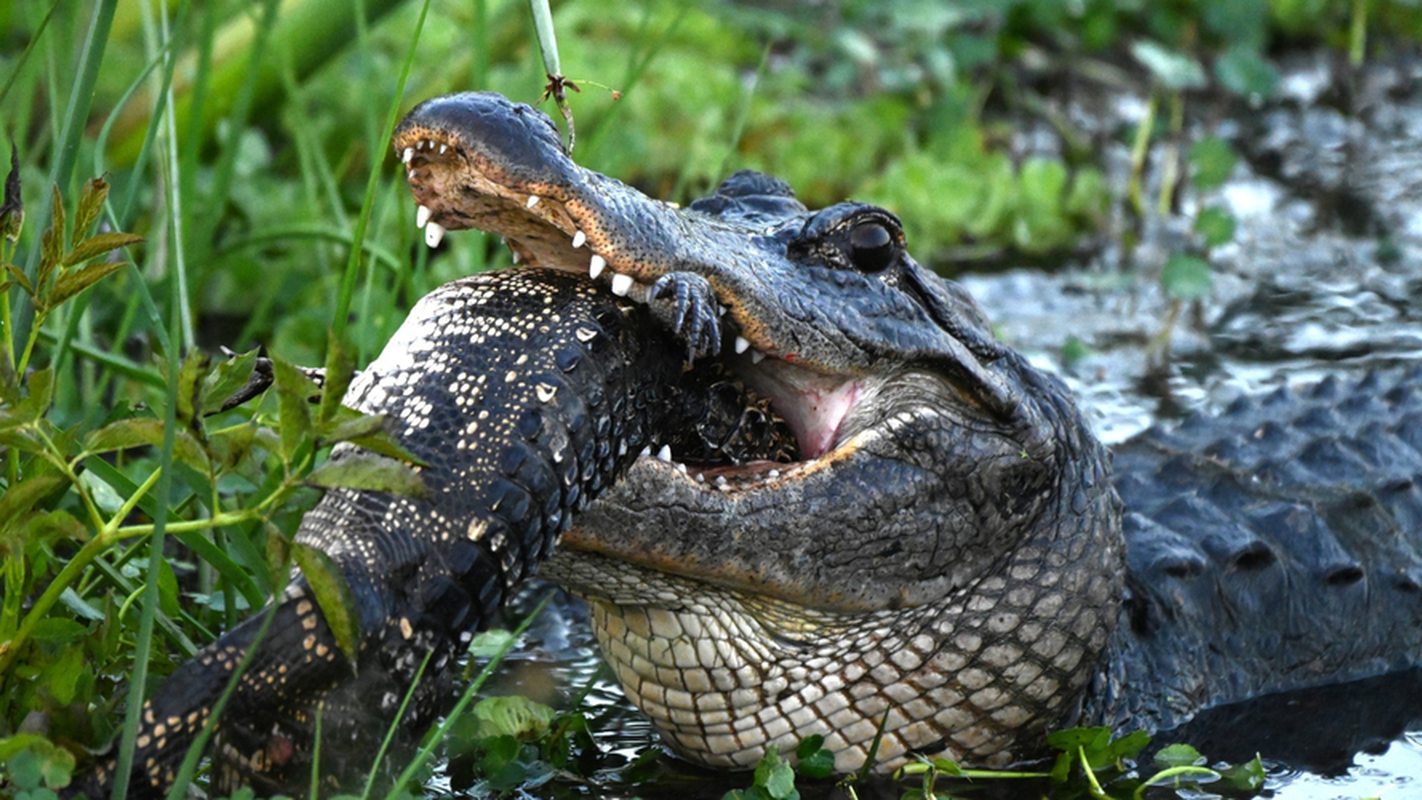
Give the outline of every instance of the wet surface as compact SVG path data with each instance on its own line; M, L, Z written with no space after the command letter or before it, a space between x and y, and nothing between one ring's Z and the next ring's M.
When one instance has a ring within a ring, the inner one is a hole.
M1149 221L1132 271L1119 269L1119 253L1108 247L1099 262L1059 272L1019 271L961 279L988 311L1000 337L1069 383L1102 439L1116 443L1154 423L1168 424L1188 412L1217 412L1236 397L1335 375L1358 378L1370 371L1422 363L1422 88L1422 64L1404 63L1344 77L1327 57L1307 57L1285 66L1281 98L1264 109L1239 111L1207 130L1231 141L1242 156L1228 184L1204 197L1183 196L1182 219ZM1225 709L1181 734L1211 757L1245 759L1259 751L1270 767L1269 794L1286 799L1412 795L1422 774L1422 735L1403 731L1422 710L1422 675L1410 674L1323 692L1286 695L1258 707ZM575 602L560 602L541 620L502 671L500 691L525 693L551 703L588 691L609 770L654 742L652 732L600 670L586 622ZM1169 253L1189 244L1189 218L1201 204L1224 204L1239 222L1235 240L1209 253L1216 270L1210 297L1184 308L1168 337L1162 335L1171 304L1156 282L1159 266ZM657 784L632 787L613 782L540 788L542 794L612 797L717 796L749 784L749 777L701 772L664 757L657 768L667 773ZM1087 353L1068 359L1063 349L1071 336L1086 345ZM1171 356L1166 360L1159 345L1167 338Z

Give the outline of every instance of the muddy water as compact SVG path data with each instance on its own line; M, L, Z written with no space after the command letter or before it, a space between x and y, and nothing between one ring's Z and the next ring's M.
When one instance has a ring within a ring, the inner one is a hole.
M1000 337L1070 384L1102 439L1118 442L1153 424L1168 424L1189 412L1217 412L1237 396L1310 383L1330 374L1358 379L1370 371L1422 363L1422 88L1422 66L1406 64L1370 70L1352 78L1341 76L1327 58L1309 57L1286 66L1281 96L1267 108L1240 110L1197 132L1223 135L1244 155L1227 185L1202 197L1185 191L1179 217L1149 221L1131 270L1120 267L1122 253L1108 246L1096 261L1058 272L1018 271L962 279L991 315ZM1269 792L1285 800L1378 796L1422 796L1422 734L1399 732L1408 717L1422 715L1422 676L1393 683L1369 684L1339 695L1301 695L1218 725L1232 733L1233 758L1263 752L1270 767ZM585 619L574 601L561 601L540 621L501 675L499 691L516 691L556 704L590 686L599 743L610 755L592 768L612 770L655 741L650 729L600 672ZM1170 306L1155 277L1166 255L1189 245L1189 218L1204 204L1224 205L1239 220L1235 241L1209 254L1216 269L1214 291L1201 302L1185 308L1171 330L1163 328ZM665 757L652 767L663 777L635 787L609 777L593 785L549 784L535 791L552 795L720 797L725 790L748 786L748 776L700 772ZM1285 738L1312 755L1287 763L1267 758ZM1132 115L1131 104L1077 110L1096 120ZM1069 335L1084 343L1090 352L1067 362L1062 348ZM1388 721L1367 718L1379 698ZM1360 707L1362 719L1345 719L1342 707ZM1112 157L1119 175L1125 153Z

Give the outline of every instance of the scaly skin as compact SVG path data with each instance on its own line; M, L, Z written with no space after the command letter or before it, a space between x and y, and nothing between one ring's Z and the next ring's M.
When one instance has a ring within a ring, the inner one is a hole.
M626 690L679 753L709 765L740 767L820 733L842 772L861 768L882 725L876 769L892 769L918 751L991 767L1038 754L1044 730L1092 721L1152 729L1177 724L1202 708L1270 692L1366 675L1418 662L1422 430L1411 374L1358 417L1359 400L1309 403L1292 427L1276 416L1295 401L1219 426L1224 443L1180 442L1155 432L1124 450L1137 472L1117 479L1139 511L1124 519L1108 460L1061 386L992 338L982 313L960 288L925 271L908 255L897 219L882 209L849 202L811 212L773 177L739 172L707 198L678 210L571 162L546 116L494 95L465 93L427 101L404 120L395 141L433 241L449 229L476 227L500 233L526 262L584 273L637 300L669 296L707 354L765 396L796 433L801 458L747 465L635 463L622 482L582 515L544 571L587 597L602 650ZM1352 414L1353 432L1329 439L1315 417ZM1297 480L1287 466L1317 461L1336 470L1317 481ZM1250 455L1253 439L1280 443L1264 456ZM1346 509L1367 509L1359 525Z
M323 710L323 772L359 775L427 655L431 661L404 729L416 736L444 706L444 666L520 582L535 571L576 513L614 481L644 447L660 445L660 430L681 430L706 417L723 420L735 435L697 446L761 447L780 438L777 422L751 403L757 430L737 432L732 417L745 403L735 387L722 381L703 384L683 377L684 345L670 337L643 310L567 273L521 270L483 275L447 284L419 302L379 357L351 383L344 402L364 412L386 415L388 431L425 465L420 471L428 494L418 498L371 491L331 490L303 520L295 539L320 549L341 569L351 589L359 639L358 670L345 659L304 578L298 575L276 606L276 616L218 724L215 757L218 790L252 782L264 791L303 792L308 779L316 709ZM265 615L258 614L213 643L166 680L145 705L128 796L160 797L255 636ZM73 792L106 796L116 766L110 761L86 775ZM331 459L347 458L356 448L342 444Z

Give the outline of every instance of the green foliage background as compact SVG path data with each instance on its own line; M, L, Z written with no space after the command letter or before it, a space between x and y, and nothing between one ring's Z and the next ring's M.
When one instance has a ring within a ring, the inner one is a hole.
M280 391L251 407L204 418L250 371L250 359L220 367L192 353L263 346L288 363L364 363L378 351L414 300L441 282L507 261L507 251L475 234L457 234L434 256L422 245L399 166L383 137L389 110L441 93L478 87L536 102L545 82L526 4L512 0L438 0L428 6L412 0L216 0L200 2L14 0L0 5L0 131L17 149L24 227L0 245L6 263L0 358L0 550L5 558L0 681L0 763L27 776L21 793L62 785L77 751L106 742L117 730L130 675L147 686L278 587L289 562L286 541L315 494L322 447L370 431L326 405L310 417L299 371L279 368ZM1063 80L1123 80L1121 90L1169 102L1228 104L1268 98L1277 77L1273 57L1291 47L1328 47L1355 63L1422 40L1422 13L1415 0L997 0L852 0L820 4L568 0L554 6L563 71L583 89L572 95L580 162L667 199L688 201L736 168L759 168L787 179L811 207L853 198L881 203L903 216L916 255L948 271L963 258L1054 260L1093 246L1139 197L1107 182L1096 143L1053 114L1042 97ZM1056 155L1017 156L1013 131L1043 121L1059 135ZM1173 274L1183 299L1208 289L1208 263L1183 255ZM1229 239L1234 222L1213 211L1195 222L1208 247ZM362 213L370 215L354 283L344 281ZM1113 139L1148 147L1171 130L1111 131ZM33 284L47 262L66 289L46 296ZM169 530L184 541L154 559L150 536ZM56 187L68 214L48 241ZM1197 169L1234 162L1206 145ZM100 175L111 187L99 202L87 180ZM330 331L345 328L344 349L329 348ZM404 96L394 95L415 42ZM74 220L93 211L93 232Z

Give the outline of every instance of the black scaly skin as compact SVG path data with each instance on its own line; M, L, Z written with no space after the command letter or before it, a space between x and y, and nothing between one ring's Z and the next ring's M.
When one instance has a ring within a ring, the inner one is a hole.
M302 787L307 779L315 710L322 701L325 768L369 754L349 743L378 741L427 652L433 655L409 730L418 732L440 708L440 673L461 644L492 615L513 588L534 571L577 512L609 484L656 434L682 425L662 417L725 408L725 392L705 402L681 398L673 386L682 373L684 350L644 312L567 273L524 270L481 275L448 284L420 301L379 358L360 374L347 393L346 403L365 412L386 415L389 429L415 457L425 462L426 500L367 491L331 490L304 519L295 539L323 550L341 567L352 590L359 622L360 658L355 680L303 578L297 577L278 604L274 621L221 718L215 762L221 792L248 781L267 791ZM129 797L160 797L263 619L259 613L212 644L168 678L145 706ZM92 795L107 794L112 762L89 774L77 790ZM341 445L331 458L340 459L354 448Z
M1417 374L1343 391L1327 383L1309 400L1284 396L1170 433L1153 433L1121 448L1113 484L1109 455L1082 420L1065 388L993 338L987 318L962 288L925 270L910 257L901 226L889 211L854 202L807 210L784 183L764 174L738 172L703 200L675 208L571 161L546 115L491 94L467 93L427 100L402 122L395 143L423 218L442 230L475 227L499 233L527 263L592 274L635 299L674 298L676 314L663 323L702 342L712 326L724 336L720 364L751 386L795 429L801 454L780 463L689 470L645 458L581 516L543 572L588 597L599 645L625 690L678 752L705 765L750 767L768 750L791 751L804 736L822 734L840 772L858 771L875 750L875 768L889 771L921 752L993 767L1042 753L1046 731L1086 721L1152 729L1177 724L1202 708L1417 664L1422 657L1420 614L1422 435Z
M1219 699L1256 697L1283 689L1342 682L1415 665L1422 650L1422 370L1399 375L1374 375L1350 385L1331 378L1300 393L1281 389L1262 398L1239 398L1219 417L1196 415L1174 429L1152 429L1115 448L1116 486L1126 503L1127 589L1119 635L1089 702L1086 719L1115 726L1171 728Z

